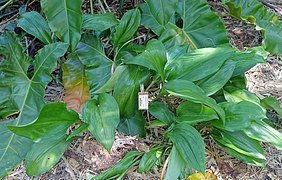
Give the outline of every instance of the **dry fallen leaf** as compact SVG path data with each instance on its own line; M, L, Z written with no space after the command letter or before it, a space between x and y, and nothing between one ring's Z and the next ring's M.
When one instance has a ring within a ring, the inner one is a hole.
M188 180L216 180L218 179L217 176L209 172L205 172L207 173L204 175L202 173L198 173L192 174L192 175L188 177Z

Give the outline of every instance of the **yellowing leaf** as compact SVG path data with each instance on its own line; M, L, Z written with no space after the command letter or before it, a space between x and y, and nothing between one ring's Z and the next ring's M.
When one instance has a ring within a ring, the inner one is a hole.
M89 87L87 83L87 78L86 80L85 74L84 65L82 64L77 56L73 54L64 65L63 81L65 90L66 90L66 95L64 98L65 103L66 101L67 107L68 109L72 109L80 113L82 109L82 104L91 98L90 95Z
M204 175L201 173L196 173L188 177L188 180L216 180L218 179L216 175L212 174L213 173L206 172L206 174Z

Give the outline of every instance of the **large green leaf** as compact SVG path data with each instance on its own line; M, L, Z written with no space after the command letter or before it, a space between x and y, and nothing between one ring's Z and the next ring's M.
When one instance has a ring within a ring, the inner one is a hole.
M28 125L16 127L12 126L8 126L9 129L16 134L30 139L33 141L40 141L43 136L47 134L51 134L58 137L60 136L64 136L67 130L72 124L76 123L80 123L79 117L76 113L72 111L68 111L65 104L63 103L47 103L42 109L37 120L33 123Z
M176 149L182 158L189 167L197 170L201 172L201 173L205 173L205 161L206 163L205 154L205 145L203 140L201 136L198 131L188 124L182 123L174 126L170 132L167 135L173 143L176 148Z
M118 105L113 97L105 93L103 93L99 95L97 101L96 99L92 99L86 102L83 106L83 117L85 121L89 124L88 128L91 133L96 139L109 153L113 144L115 135L115 131L120 121L119 109Z
M273 110L277 112L280 116L282 119L282 108L280 106L278 101L276 101L278 100L272 97L267 97L261 100L261 105L267 109Z
M228 152L240 160L248 164L256 166L264 166L266 158L262 148L259 142L250 138L243 133L242 131L236 132L220 131L216 130L212 132L212 136L215 141L220 145L225 148L227 152Z
M163 82L165 79L165 77L164 68L167 61L165 48L161 42L155 39L151 40L147 43L146 50L142 53L134 58L130 59L127 61L124 62L128 64L133 64L143 66L156 71L162 78Z
M83 33L81 42L79 42L78 46L75 52L76 52L83 65L85 65L85 74L90 90L91 96L93 96L95 91L97 90L108 81L111 75L111 70L113 62L106 56L104 52L104 48L102 42L95 36L91 34L84 34Z
M216 47L222 45L229 45L229 40L228 42L226 31L223 23L220 19L214 12L210 10L209 6L207 4L206 0L197 0L199 1L191 0L179 0L177 10L176 12L180 15L183 21L183 31L189 42L189 43L194 49L208 47Z
M197 85L200 87L205 91L208 96L215 94L218 91L226 84L231 77L235 68L235 63L232 61L226 61L220 69L213 75L205 79L201 80L199 84Z
M230 131L234 131L241 130L250 126L251 124L251 120L256 120L258 121L262 119L267 118L265 112L261 107L256 104L252 103L248 101L242 101L238 103L230 102L226 103L222 103L221 106L224 110L225 111L226 119L225 124L224 124L220 121L214 121L212 122L214 126L218 127L218 128Z
M147 29L151 29L155 34L159 36L164 31L165 27L160 25L153 16L150 11L149 7L147 3L144 3L139 6L139 9L140 7L142 13L141 14L141 24L145 26Z
M133 37L137 30L140 24L141 15L139 10L137 9L132 9L134 10L130 10L124 14L117 27L116 28L116 32L114 33L113 40L113 45L116 47L121 43L125 42L129 40Z
M51 138L48 134L48 136L44 136L39 142L33 144L31 148L27 154L25 159L25 163L26 173L30 176L38 176L48 171L58 162L69 145L71 143L73 139L67 140L69 141L66 140L67 136L66 135L61 137L61 136L58 137L54 134Z
M237 18L241 19L245 21L248 21L256 25L258 29L262 30L263 39L263 45L266 50L273 54L282 54L282 48L280 44L281 44L282 38L282 32L281 30L282 26L282 22L277 20L280 19L273 13L264 8L263 4L257 0L247 0L249 1L241 0L223 0L224 3L226 3L231 14Z
M4 33L4 35L0 37L0 51L4 58L0 65L1 73L0 89L1 95L0 100L1 114L8 115L12 113L19 112L17 119L4 122L0 122L0 129L2 129L0 139L1 142L0 147L0 162L9 162L0 168L2 168L0 174L5 174L9 171L23 159L23 157L30 147L30 140L18 136L14 134L5 127L6 125L15 126L25 125L35 120L44 104L44 99L45 87L52 79L50 75L55 68L56 67L57 59L65 54L68 45L63 43L56 43L48 45L41 49L35 57L34 66L35 71L31 79L28 78L27 73L27 69L29 65L29 61L27 57L23 52L22 47L17 42L16 38L10 33ZM6 109L11 107L11 103L13 108L13 112Z
M187 101L182 103L177 107L176 112L178 117L177 117L176 121L180 123L182 123L180 122L192 124L202 122L218 119L218 115L217 114L213 109L209 107L199 103L195 103L188 101Z
M175 123L175 118L176 120L174 113L169 110L166 104L165 104L161 102L155 102L151 104L150 103L149 110L150 114L151 114L159 120L166 124L167 125L171 125L174 121Z
M249 126L245 129L243 131L250 137L259 141L268 142L270 143L277 148L277 149L282 150L282 134L261 120L259 121L252 121Z
M68 60L64 63L63 68L63 80L64 88L66 92L65 93L64 101L66 102L68 108L74 110L78 112L81 112L83 103L90 99L90 92L86 77L85 76L85 67L81 62L77 55L75 54L71 54L68 58Z
M82 27L85 29L94 30L100 32L101 32L114 26L118 24L118 22L113 13L105 13L103 14L84 14L83 17L83 23Z
M169 66L166 69L168 76L168 80L177 79L183 79L193 81L197 81L209 76L217 72L222 66L226 60L235 53L235 49L231 48L222 47L218 48L207 48L199 49L183 55L175 59L174 61L170 62Z
M159 1L153 0L146 0L146 2L153 17L158 23L159 24L164 27L169 21L174 14L176 9L178 0L157 0Z
M80 30L81 32L82 22L82 16L81 7L83 0L59 0L61 1L53 0L41 0L40 3L41 3L41 7L47 18L49 26L56 36L61 40L69 44L70 46L71 51L74 51L81 37Z
M170 49L174 48L178 46L189 46L189 42L188 40L183 33L183 30L175 25L176 24L168 23L165 28L166 28L163 33L159 36L159 40L163 43L166 48L166 49Z
M145 137L146 133L145 129L144 127L146 123L146 119L143 117L142 113L136 110L134 115L128 116L122 116L120 120L120 123L118 127L118 130L128 135L132 136L136 136Z
M174 81L170 81L164 85L164 89L169 93L175 96L177 96L183 99L191 101L197 103L202 103L214 109L220 117L223 123L224 123L225 119L225 114L222 108L216 103L214 99L211 98L206 96L205 92L199 87L197 86L193 83L189 81L183 80L172 80Z
M97 180L114 179L121 179L125 174L128 171L135 165L140 161L140 158L143 154L143 152L142 152L130 151L132 152L128 152L125 157L111 168L105 172L99 175L92 178L90 179L93 180Z
M156 164L157 160L161 157L163 152L163 148L161 147L157 147L150 150L150 151L144 154L140 161L138 171L140 173L146 173Z
M50 28L45 20L38 12L34 11L30 12L28 12L21 15L18 21L19 26L28 33L34 36L43 42L43 43L48 44L52 43L51 34Z
M129 117L134 116L136 111L138 108L138 93L140 88L140 84L145 83L148 79L150 75L149 71L146 69L133 65L127 65L117 80L116 85L115 84L113 95L118 103L121 115L125 117Z
M168 165L168 167L165 176L164 180L171 180L178 179L178 178L182 171L185 167L185 162L183 158L181 156L179 152L176 147L177 146L173 146L171 152L169 156Z

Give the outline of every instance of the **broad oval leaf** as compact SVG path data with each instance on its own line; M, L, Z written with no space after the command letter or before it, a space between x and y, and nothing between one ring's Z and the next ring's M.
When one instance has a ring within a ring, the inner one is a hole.
M165 175L164 180L173 180L178 178L185 167L185 165L186 165L184 160L181 156L179 152L176 147L177 146L173 146L169 156L168 159L169 157L168 163L168 167Z
M60 137L52 136L54 137L46 136L48 137L43 137L42 140L32 145L31 149L30 149L25 158L25 163L26 173L30 176L38 176L50 170L54 165L58 163L63 154L73 139L68 140L67 142L66 137L67 136Z
M277 148L277 149L282 150L282 134L267 124L261 120L259 121L252 121L248 127L243 130L248 136L259 141L268 142Z
M20 113L16 120L11 120L8 122L0 122L0 128L2 129L0 139L1 142L0 147L0 162L8 162L1 171L0 174L5 174L20 162L30 146L30 142L29 140L16 135L7 129L5 125L9 125L16 126L25 125L35 120L44 104L44 99L45 87L51 80L50 74L55 69L58 58L64 55L67 49L68 45L63 43L56 43L47 45L39 51L35 57L34 68L35 69L33 77L30 80L27 75L27 69L29 65L29 60L23 52L22 47L17 42L16 38L10 33L5 33L0 38L0 51L4 58L0 66L1 71L0 92L5 96L0 96L0 100L1 114L7 114L6 108L12 107L15 108L13 113L18 112ZM21 146L16 147L20 141L21 142ZM8 151L11 149L15 149L15 151Z
M199 48L212 47L216 47L222 45L230 45L228 40L226 31L223 23L220 19L214 12L210 10L209 6L207 4L206 0L197 0L199 1L191 0L179 0L177 10L176 12L180 15L183 21L183 31L190 43L189 44L195 49Z
M153 17L160 25L164 27L170 20L173 15L174 15L177 5L178 0L157 0L159 1L153 0L146 0L146 2Z
M151 114L159 120L166 124L167 125L171 125L175 120L176 119L174 113L169 110L166 104L165 104L161 102L152 102L154 103L150 104L149 109L150 114Z
M112 146L114 141L115 134L115 130L117 127L120 121L119 109L118 105L113 97L105 93L103 93L99 95L97 100L93 99L90 100L86 102L83 106L83 112L82 114L85 121L89 124L88 128L91 133L104 148L109 152L110 152Z
M157 147L152 149L151 148L150 152L145 153L141 159L139 165L138 172L141 173L146 173L156 164L157 160L161 157L163 152L163 148Z
M78 56L83 65L85 65L85 76L86 76L90 91L91 96L94 96L94 92L104 85L109 79L111 75L111 70L113 62L105 55L103 45L100 39L97 37L91 34L83 34L81 39L75 52Z
M176 149L182 158L189 167L197 170L204 174L205 171L205 161L206 163L205 154L205 145L203 140L199 133L196 129L189 125L184 123L182 123L174 126L170 132L167 135L173 143L176 148Z
M176 112L177 116L178 116L176 120L179 123L185 123L194 124L196 123L208 121L218 119L218 115L217 114L213 109L209 107L199 103L195 103L187 101L182 103L177 107Z
M133 37L137 30L140 24L141 15L139 10L137 9L132 9L134 10L130 10L124 14L117 27L116 26L116 31L113 36L113 40L112 40L115 47L116 47L121 43L125 42L129 40Z
M30 11L32 12L28 12L21 15L18 21L19 26L25 31L30 34L37 38L41 41L46 44L48 44L52 43L51 35L51 31L47 23L43 17L37 12L35 11Z
M224 124L225 118L225 114L222 108L216 103L214 99L211 98L206 96L205 92L199 87L197 86L193 83L189 81L183 80L172 80L174 81L169 81L169 82L165 84L163 88L169 93L175 96L177 96L183 99L191 101L197 103L202 103L206 105L207 105L215 110L221 119Z
M61 40L69 44L70 46L71 51L74 51L81 37L80 30L81 32L82 20L82 16L81 7L83 0L59 0L61 1L53 0L41 0L40 3L41 3L41 7L47 18L48 22L48 24L54 34Z
M161 42L155 39L152 39L147 43L146 50L142 53L134 58L125 61L126 64L133 64L143 66L153 70L157 72L161 77L164 82L165 78L164 68L167 61L165 48Z
M225 150L240 160L248 164L256 166L261 166L262 168L265 164L266 158L262 148L259 142L250 138L247 136L241 131L237 132L221 131L216 130L212 132L212 136L215 141L220 145L225 148Z
M197 85L204 90L208 97L209 96L214 94L218 91L226 84L231 77L235 68L235 63L232 61L226 61L220 69L214 74L210 77L207 78L203 80L200 81L202 82Z
M103 14L84 14L83 17L83 22L82 26L84 29L93 30L100 32L101 32L114 26L118 24L118 22L113 13L105 13Z
M218 128L230 131L236 131L241 130L250 126L252 120L256 120L258 121L262 119L267 118L265 112L261 107L256 104L246 101L242 101L238 103L230 102L232 103L222 103L221 106L225 113L226 117L224 125L221 121L213 121L212 124Z
M31 124L28 125L15 127L16 126L7 126L10 130L16 134L30 139L34 141L40 141L41 137L48 135L46 134L51 134L55 136L60 137L64 136L67 130L72 124L76 123L80 123L79 117L76 113L72 111L68 111L65 104L63 103L49 103L44 106L40 112L39 116L36 121Z
M85 67L81 62L80 60L76 54L71 54L68 59L64 64L63 69L63 82L66 93L64 100L66 102L68 109L72 109L78 112L81 112L82 108L82 106L85 102L91 98L90 93L89 87L85 75Z

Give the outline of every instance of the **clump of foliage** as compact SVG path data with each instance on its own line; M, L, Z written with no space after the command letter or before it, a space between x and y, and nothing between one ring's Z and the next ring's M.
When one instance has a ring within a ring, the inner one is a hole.
M200 128L208 128L213 139L232 155L248 164L256 166L264 166L266 159L259 141L268 142L277 148L282 150L282 135L267 123L266 110L271 109L282 115L278 102L272 98L259 99L257 96L246 90L245 72L258 63L263 63L268 54L282 54L282 38L281 31L282 23L274 14L269 12L256 0L224 0L233 16L255 25L263 33L263 46L250 48L242 52L236 50L229 43L224 25L218 16L210 9L205 0L164 0L156 1L150 0L136 8L128 11L118 20L112 13L96 14L82 14L81 7L83 0L40 0L44 16L36 12L22 13L18 19L18 24L24 31L40 40L45 46L38 51L34 59L29 58L25 53L19 39L12 32L4 32L0 37L0 53L3 58L0 62L0 117L4 118L17 114L16 118L0 122L0 178L7 175L24 159L28 176L38 176L50 170L59 160L70 143L77 138L80 132L89 131L102 146L110 152L114 139L115 130L131 135L146 136L146 129L162 127L166 130L162 135L160 144L153 144L149 152L130 152L117 164L109 170L93 179L109 179L122 177L130 168L139 164L139 173L147 172L156 164L168 162L164 179L171 180L187 176L193 169L205 174L205 144L199 132ZM56 69L58 62L63 65L63 82L66 92L65 103L45 103L44 96L46 86L52 79L51 73ZM140 84L144 84L148 91L154 86L163 85L154 93L159 95L149 104L149 113L156 118L145 130L146 120L138 108L138 95ZM156 35L154 39L147 39L145 44L136 44L136 33L141 24ZM184 100L173 112L168 104L160 101L161 97L175 96ZM106 37L112 48L109 53L105 53L103 41ZM70 134L66 134L67 129L74 124L80 125ZM34 67L32 72L28 71L28 67Z

